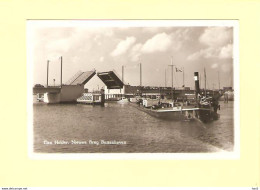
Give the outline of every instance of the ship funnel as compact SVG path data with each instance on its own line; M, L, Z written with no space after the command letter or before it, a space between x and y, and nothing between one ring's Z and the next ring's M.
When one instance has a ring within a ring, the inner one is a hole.
M199 83L199 73L198 72L194 72L195 87L196 101L197 99L197 97L200 92Z

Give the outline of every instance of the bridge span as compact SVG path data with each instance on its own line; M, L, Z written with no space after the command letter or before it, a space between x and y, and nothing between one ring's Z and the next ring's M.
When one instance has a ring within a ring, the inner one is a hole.
M61 87L54 87L51 86L47 87L34 87L33 90L33 94L34 94L41 93L39 94L48 93L59 93L61 91Z
M49 103L71 102L75 102L81 95L84 91L84 86L94 75L95 77L96 72L94 69L93 71L89 71L83 72L80 71L73 76L70 80L60 86L35 87L33 89L33 93L35 94L39 93L40 94L44 94L44 102ZM119 78L114 71L110 71L106 72L101 72L97 73L97 75L103 82L107 87L109 89L122 89L124 85L124 83Z

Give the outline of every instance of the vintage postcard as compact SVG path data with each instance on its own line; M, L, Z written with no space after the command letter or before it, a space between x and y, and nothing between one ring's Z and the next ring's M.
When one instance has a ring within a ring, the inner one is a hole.
M30 156L37 158L108 159L196 159L239 158L239 95L238 24L237 20L27 20L27 26L28 88L29 128L29 148Z

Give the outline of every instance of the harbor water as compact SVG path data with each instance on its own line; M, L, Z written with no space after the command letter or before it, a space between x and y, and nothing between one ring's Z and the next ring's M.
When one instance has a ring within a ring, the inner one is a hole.
M147 114L126 103L121 104L116 102L105 103L105 107L79 104L47 104L34 101L33 106L33 128L34 152L39 153L196 153L226 151L232 151L234 144L234 131L233 102L224 103L222 100L220 103L221 109L218 111L221 117L217 120L209 123L202 123L198 121L171 121L158 119Z

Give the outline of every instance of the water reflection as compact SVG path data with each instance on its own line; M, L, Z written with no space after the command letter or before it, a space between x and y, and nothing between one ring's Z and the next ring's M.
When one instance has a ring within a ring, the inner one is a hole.
M151 116L125 103L121 104L111 102L105 103L104 107L78 104L55 104L49 105L42 103L36 103L33 105L34 111L34 150L37 152L68 152L72 153L77 152L101 152L99 153L116 152L194 152L213 152L218 149L233 150L234 133L233 124L233 101L227 104L221 103L220 119L211 123L206 124L196 121L189 122L185 121L171 121L161 120ZM69 141L73 140L82 141L87 141L92 140L99 141L103 140L110 141L126 141L126 145L92 145L88 144L82 145L49 145L43 144L44 140L52 141L59 140Z

